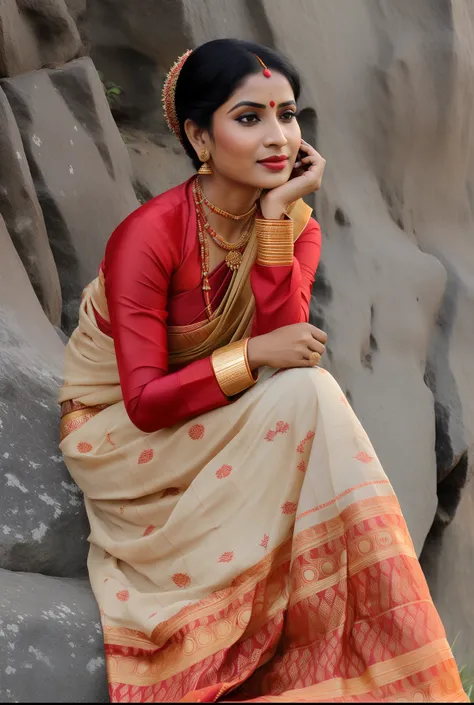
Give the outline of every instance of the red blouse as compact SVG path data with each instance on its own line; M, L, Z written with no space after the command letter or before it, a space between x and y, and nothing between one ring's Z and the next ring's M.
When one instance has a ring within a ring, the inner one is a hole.
M201 285L201 265L191 179L155 198L135 211L120 224L110 237L102 264L110 323L97 316L99 328L114 339L120 379L125 406L132 423L145 432L152 432L227 404L229 400L221 391L214 374L210 357L191 363L176 371L168 372L167 325L186 325L206 319ZM252 335L260 335L286 325L308 320L311 290L320 255L321 235L319 225L312 218L295 244L293 265L289 266L263 266L255 263L251 271L251 284L256 306ZM220 304L233 274L223 262L209 275L213 309Z

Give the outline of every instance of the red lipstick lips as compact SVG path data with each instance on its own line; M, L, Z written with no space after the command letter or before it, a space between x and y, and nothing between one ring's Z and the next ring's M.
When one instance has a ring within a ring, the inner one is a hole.
M276 171L280 171L286 168L288 160L288 157L285 155L275 155L259 161L258 163L270 170Z

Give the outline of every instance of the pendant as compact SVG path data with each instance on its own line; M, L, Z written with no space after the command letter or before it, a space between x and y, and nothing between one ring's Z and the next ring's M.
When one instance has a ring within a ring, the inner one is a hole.
M227 267L233 271L238 270L242 261L242 254L236 250L232 250L226 255L225 260Z

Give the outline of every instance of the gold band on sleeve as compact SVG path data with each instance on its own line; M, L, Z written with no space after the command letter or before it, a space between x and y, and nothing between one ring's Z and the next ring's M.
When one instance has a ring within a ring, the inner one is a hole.
M257 263L266 266L274 266L291 265L293 262L294 246L293 229L293 220L286 218L283 220L278 220L256 219L257 253Z
M223 393L229 397L240 393L253 385L256 381L252 374L248 363L247 354L248 338L235 342L216 350L212 353L211 362L218 383Z

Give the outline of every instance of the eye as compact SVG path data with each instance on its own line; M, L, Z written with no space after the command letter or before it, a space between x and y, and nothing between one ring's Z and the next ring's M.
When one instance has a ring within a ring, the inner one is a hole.
M289 110L285 112L279 117L282 119L289 122L292 120L296 118L296 113L290 110Z
M251 124L255 124L255 122L259 121L259 117L254 113L247 113L249 114L244 114L235 119L242 124L246 124L247 125Z

